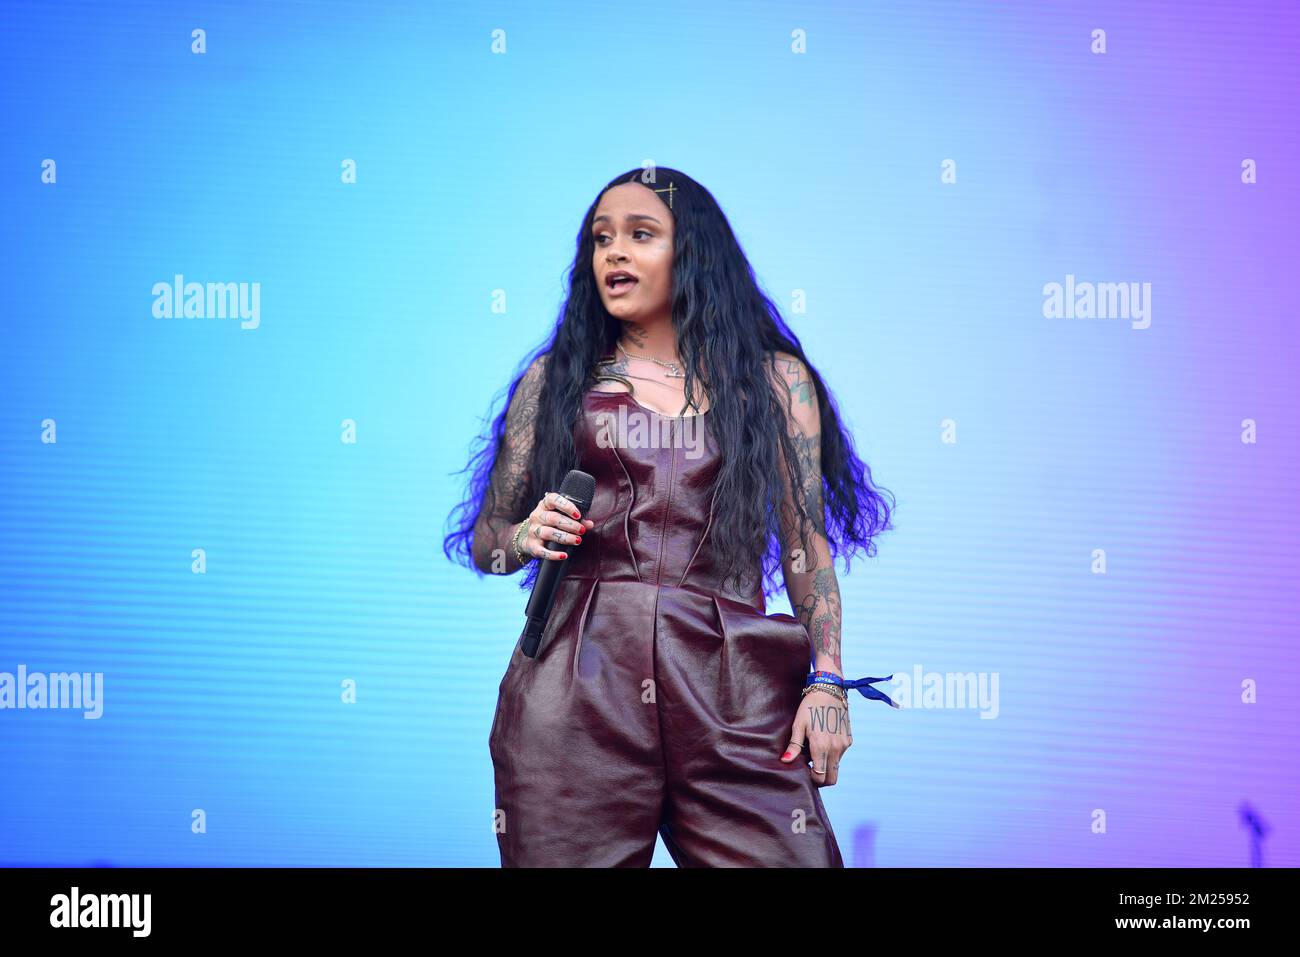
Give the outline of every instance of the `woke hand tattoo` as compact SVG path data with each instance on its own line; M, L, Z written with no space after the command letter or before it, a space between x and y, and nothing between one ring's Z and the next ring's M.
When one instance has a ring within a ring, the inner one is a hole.
M848 708L842 705L809 705L808 709L810 717L809 730L821 730L831 734L851 736Z

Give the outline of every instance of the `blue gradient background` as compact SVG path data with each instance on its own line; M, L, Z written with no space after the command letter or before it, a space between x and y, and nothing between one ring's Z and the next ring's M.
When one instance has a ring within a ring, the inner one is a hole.
M497 865L488 736L498 684L523 623L518 579L482 579L442 557L441 540L473 438L557 313L581 215L609 176L647 161L685 169L719 198L758 273L837 396L860 453L899 501L894 530L842 580L845 673L997 672L1000 714L855 705L855 743L825 804L850 866L1249 865L1243 804L1268 821L1264 865L1300 865L1297 741L1296 405L1297 13L1294 4L1002 4L664 3L650 16L598 4L5 4L0 9L5 327L0 378L0 671L103 671L106 712L0 711L0 864ZM152 318L152 286L178 273L195 282L260 282L262 324ZM1079 281L1152 283L1152 325L1043 318L1043 284ZM207 575L190 573L192 548L206 549ZM357 160L358 183L340 183L342 159ZM359 682L356 705L339 703L345 678ZM58 161L57 185L41 184L43 159ZM1258 183L1240 182L1244 157L1258 161ZM189 52L193 28L207 30L207 53ZM1107 53L1090 53L1092 29L1107 30ZM790 52L793 29L807 30L807 54ZM58 444L40 442L45 418L57 420ZM340 442L342 420L357 421L357 444ZM1245 418L1258 422L1258 444L1240 441ZM1107 574L1090 572L1094 548L1107 551ZM191 834L192 809L206 811L207 833ZM957 183L939 182L944 159L957 162ZM1258 682L1258 703L1241 703L1245 679Z

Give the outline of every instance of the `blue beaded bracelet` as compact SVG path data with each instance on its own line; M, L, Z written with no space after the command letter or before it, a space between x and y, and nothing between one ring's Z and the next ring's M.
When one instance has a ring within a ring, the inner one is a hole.
M818 670L809 674L805 683L805 687L817 684L827 684L839 686L847 690L856 689L865 697L885 702L896 709L901 707L887 695L877 689L869 686L874 683L888 680L892 678L893 674L882 677L866 677L849 681L832 672Z

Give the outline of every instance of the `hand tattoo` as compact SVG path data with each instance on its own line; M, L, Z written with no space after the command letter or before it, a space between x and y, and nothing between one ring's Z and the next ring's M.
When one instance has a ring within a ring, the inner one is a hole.
M851 737L848 708L843 705L808 705L810 718L809 730L821 730L834 735L844 734Z

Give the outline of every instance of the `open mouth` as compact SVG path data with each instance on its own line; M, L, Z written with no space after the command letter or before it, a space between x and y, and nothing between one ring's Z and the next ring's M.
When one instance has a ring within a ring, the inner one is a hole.
M637 284L637 280L633 277L627 274L618 274L607 278L606 284L611 294L616 296L624 294L634 288Z

